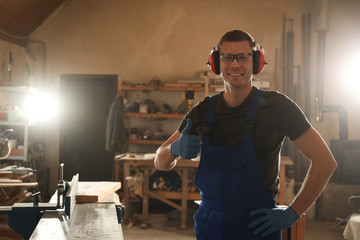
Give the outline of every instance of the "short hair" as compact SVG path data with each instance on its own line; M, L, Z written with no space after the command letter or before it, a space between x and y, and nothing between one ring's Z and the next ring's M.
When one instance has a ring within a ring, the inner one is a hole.
M251 48L254 49L255 49L256 43L253 38L250 34L244 31L240 30L233 30L224 34L216 47L220 52L223 41L224 42L231 42L248 41L249 43Z

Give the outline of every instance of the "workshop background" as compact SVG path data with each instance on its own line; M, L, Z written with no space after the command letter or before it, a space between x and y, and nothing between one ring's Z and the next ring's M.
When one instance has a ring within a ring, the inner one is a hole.
M342 212L348 196L358 193L358 175L352 173L359 169L359 149L360 129L358 125L360 117L359 105L360 100L358 92L360 79L358 71L360 50L358 44L360 37L360 0L259 0L255 1L235 0L185 0L181 1L149 0L57 0L53 1L41 0L0 0L0 83L9 83L9 52L13 61L11 65L11 84L37 87L59 98L61 86L60 79L67 74L82 74L117 75L123 82L138 83L147 83L155 79L174 83L180 80L201 80L203 71L209 71L206 65L210 51L224 33L234 29L241 29L250 33L265 50L268 64L263 72L255 77L257 81L270 81L274 89L286 93L296 101L305 112L314 126L321 134L327 143L337 149L336 140L344 140L356 144L351 153L357 157L351 159L351 164L337 159L342 164L335 175L334 184L328 187L328 200L323 200L323 220L335 216L344 217L351 212ZM54 193L58 179L61 111L56 117L42 124L45 140L45 165L49 170L48 192ZM322 98L320 104L325 107L321 118L317 119L315 104L318 96ZM307 165L302 163L295 163L295 174L300 172L299 179L305 174ZM343 197L340 203L333 199L338 191L343 191ZM290 154L297 156L289 143L285 150ZM169 94L169 101L174 100L174 94ZM326 211L333 211L331 215L326 215ZM179 103L182 99L182 95L178 94ZM351 174L346 174L345 170L349 170ZM285 61L289 56L291 61ZM343 155L335 153L336 157ZM286 82L290 78L292 82Z

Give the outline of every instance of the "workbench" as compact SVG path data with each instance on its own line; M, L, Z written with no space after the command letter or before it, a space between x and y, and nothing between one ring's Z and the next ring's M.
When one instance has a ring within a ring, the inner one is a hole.
M60 240L81 239L92 240L101 239L122 240L123 238L121 226L118 222L115 206L115 202L119 202L118 195L111 191L104 190L98 201L90 203L76 203L72 212L70 220L66 219L65 215L61 212L57 211L50 211L43 214L35 230L31 236L30 240L41 240L45 239ZM78 192L81 194L87 191L94 192L94 190L99 189L108 182L78 182ZM89 199L93 197L93 195L85 196L86 195L77 195L77 200L79 196L82 198L86 197ZM56 202L56 194L55 193L49 202Z
M144 180L142 218L142 227L147 227L149 207L149 198L155 198L181 211L181 223L180 228L186 228L187 210L187 200L200 200L201 198L199 192L192 193L188 193L188 185L189 181L188 177L189 169L196 170L200 161L187 160L183 159L177 162L177 164L174 170L178 171L182 179L182 192L156 191L149 191L149 181L151 174L155 172L154 161L154 156L150 154L123 154L115 156L114 167L114 181L120 181L120 162L123 162L123 171L124 179L130 175L130 168L133 167L144 169L143 176ZM294 165L293 164L292 160L288 157L282 155L280 165L280 188L277 200L277 204L285 204L285 186L286 181L285 174L286 166ZM125 208L129 210L129 189L125 180L124 182L124 200ZM181 199L181 205L176 204L168 199ZM128 211L126 211L124 220L125 224L129 220Z
M130 175L130 167L143 168L143 176L144 180L143 195L142 222L142 227L146 229L147 225L149 208L149 198L154 198L159 200L168 205L173 207L181 212L181 221L180 228L186 228L187 210L187 200L201 200L199 192L188 193L189 174L189 170L196 170L199 163L198 161L188 160L183 159L177 162L175 169L181 177L182 181L182 188L181 192L165 191L153 191L149 190L149 180L152 173L156 171L154 165L154 157L148 157L144 154L132 154L128 155L123 155L115 156L114 171L114 180L119 181L120 162L123 162L124 174L124 179ZM125 180L124 182L124 200L125 208L129 210L129 189ZM179 205L169 200L171 199L177 199L181 200L181 204ZM124 223L128 221L128 211L125 211Z
M279 175L280 181L280 186L279 193L277 197L277 204L281 205L286 204L285 201L286 183L286 166L291 166L295 164L293 162L289 157L285 156L281 156L280 167Z

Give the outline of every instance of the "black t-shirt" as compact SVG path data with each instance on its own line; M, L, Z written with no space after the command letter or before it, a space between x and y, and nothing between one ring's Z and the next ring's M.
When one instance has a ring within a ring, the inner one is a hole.
M265 91L265 92L260 102L255 121L255 125L253 130L255 151L262 178L265 186L272 197L277 196L279 185L278 173L279 169L280 151L284 138L288 137L292 140L294 140L304 133L311 125L299 107L290 99L286 96L276 91ZM222 146L240 145L243 141L243 124L256 90L255 86L241 105L234 107L228 107L223 98L224 91L219 94L215 112L215 121L211 133L211 144ZM206 117L207 108L210 97L206 97L191 109L184 117L178 128L179 133L183 130L186 125L186 119L190 118L193 124L192 133L202 137L203 131L203 123Z

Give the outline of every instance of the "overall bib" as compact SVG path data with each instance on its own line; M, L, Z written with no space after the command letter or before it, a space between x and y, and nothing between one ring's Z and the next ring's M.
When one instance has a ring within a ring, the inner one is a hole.
M202 146L200 163L197 171L195 183L200 192L202 201L199 208L194 215L195 225L195 232L197 240L223 240L227 239L232 240L281 240L281 231L276 232L265 238L252 234L252 230L248 228L248 224L254 219L249 216L250 211L260 208L271 208L275 207L275 200L270 196L263 183L258 166L254 148L252 131L257 110L263 91L258 89L252 101L244 123L244 140L242 145L228 146L218 146L210 144L211 134L202 136ZM213 127L215 110L218 94L210 98L204 128Z

